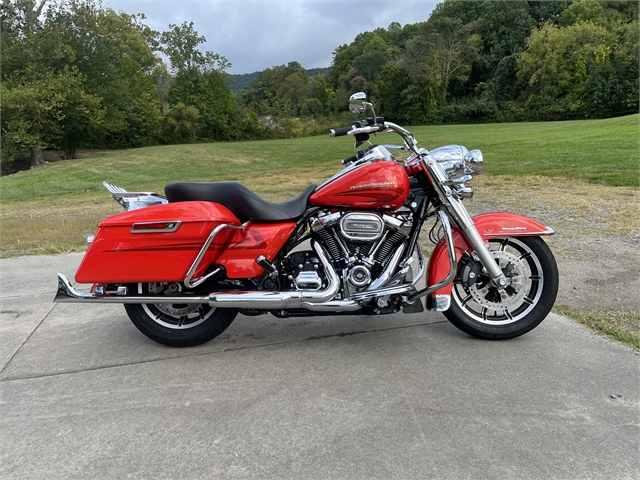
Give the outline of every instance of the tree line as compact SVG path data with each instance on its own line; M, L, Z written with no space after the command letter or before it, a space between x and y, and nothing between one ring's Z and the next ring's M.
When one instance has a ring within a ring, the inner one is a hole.
M437 6L428 21L402 26L397 23L358 35L352 43L335 48L331 69L319 69L312 75L297 62L265 69L245 88L232 92L227 86L233 79L226 73L232 64L224 56L201 49L206 39L195 30L193 22L170 26L162 33L146 27L144 14L131 15L104 7L100 0L0 0L2 158L7 161L30 152L32 167L42 163L42 149L54 149L66 158L73 158L77 148L125 148L159 144L215 140L252 139L315 133L336 122L346 109L347 99L354 91L365 91L385 117L397 122L416 124L486 121L548 120L618 116L638 112L638 3L633 1L470 1L446 0Z
M350 94L356 91L365 91L384 115L397 122L412 124L525 121L613 117L638 112L639 85L638 64L638 1L497 1L489 0L467 1L445 0L436 7L428 21L402 26L397 23L358 35L353 42L334 49L331 72L309 78L296 63L264 70L239 97L239 102L262 114L307 116L332 114L342 111Z

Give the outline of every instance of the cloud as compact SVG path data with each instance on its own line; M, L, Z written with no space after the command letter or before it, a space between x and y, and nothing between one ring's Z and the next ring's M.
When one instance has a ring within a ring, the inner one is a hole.
M229 73L247 73L297 61L307 68L330 66L333 50L338 46L350 43L360 33L380 27L385 28L394 21L403 24L425 21L438 2L434 0L380 1L312 1L296 0L274 1L257 0L211 1L169 1L147 0L123 1L112 0L103 2L105 7L132 13L145 13L147 26L159 31L166 30L170 23L176 24L193 21L195 29L208 40L204 48L223 55L234 65Z

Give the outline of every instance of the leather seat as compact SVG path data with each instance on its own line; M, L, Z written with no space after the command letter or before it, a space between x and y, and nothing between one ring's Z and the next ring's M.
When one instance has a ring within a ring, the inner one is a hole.
M301 218L307 209L309 197L313 194L316 188L315 184L310 185L301 195L294 199L285 202L277 203L268 202L262 199L246 187L238 182L216 182L212 183L183 182L168 184L165 188L165 194L169 202L202 201L219 203L225 206L243 223L249 220L256 221L295 221Z

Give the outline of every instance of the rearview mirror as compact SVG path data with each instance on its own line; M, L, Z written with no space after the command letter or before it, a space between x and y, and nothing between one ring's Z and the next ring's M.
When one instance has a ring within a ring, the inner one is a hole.
M360 114L365 112L366 108L369 104L367 101L366 93L362 92L357 92L350 97L349 104L349 109L352 113L356 114Z

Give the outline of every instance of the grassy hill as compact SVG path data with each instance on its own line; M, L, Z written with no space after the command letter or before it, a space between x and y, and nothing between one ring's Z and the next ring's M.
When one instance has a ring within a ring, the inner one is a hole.
M83 235L93 233L96 223L107 215L118 212L119 208L100 184L104 180L118 184L130 191L163 191L164 185L176 181L240 181L269 200L283 200L298 195L309 183L319 183L342 168L340 160L353 154L352 139L345 137L330 139L328 135L300 139L165 146L127 150L105 156L52 163L38 169L0 178L0 256L67 251L83 247ZM608 186L637 187L639 183L639 114L614 119L559 122L414 127L410 129L425 148L430 149L447 144L457 143L483 150L485 161L485 178L508 178L531 176L551 177ZM399 136L384 133L371 140L375 143L398 143Z

